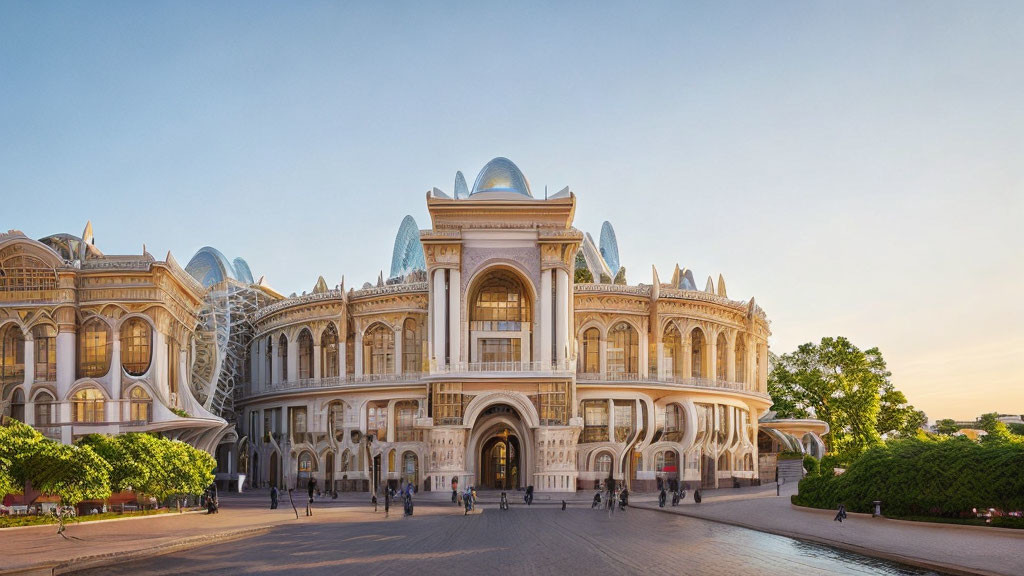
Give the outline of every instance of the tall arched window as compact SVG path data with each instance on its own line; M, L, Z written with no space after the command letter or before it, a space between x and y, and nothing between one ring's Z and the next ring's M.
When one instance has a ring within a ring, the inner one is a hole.
M321 369L322 377L329 378L339 377L339 338L337 330L333 323L329 323L327 328L321 336Z
M279 363L279 368L278 377L280 382L285 382L288 378L288 342L285 335L281 334L278 340L277 352Z
M666 329L662 338L664 369L667 375L675 379L683 378L682 339L678 329L674 324L670 324Z
M135 386L130 393L130 420L133 422L143 422L147 423L152 422L152 400L149 394L140 386Z
M72 418L74 422L83 423L96 423L105 421L104 408L104 398L101 392L97 388L89 387L80 390L73 395L72 400Z
M20 327L14 324L8 324L0 329L0 388L5 384L24 383L24 359L25 339Z
M264 373L266 382L264 383L267 385L271 384L273 380L272 362L273 354L273 341L272 337L268 336L265 343L264 358Z
M403 373L408 374L414 374L423 372L424 359L423 352L424 324L413 318L409 318L404 321L403 328L403 340L402 344L403 360Z
M141 376L147 372L151 363L152 334L150 325L141 318L134 317L125 321L120 330L121 356L121 363L126 373L132 376Z
M364 334L363 341L364 350L363 352L364 374L394 374L395 332L386 325L378 323L373 326Z
M600 371L600 332L596 327L592 327L586 330L583 335L582 350L583 373L588 374L598 374Z
M610 473L612 468L612 455L606 452L603 452L595 458L594 471L599 473L606 474Z
M112 337L111 330L108 324L99 318L92 318L80 326L77 351L78 359L78 378L96 378L105 376L109 372L112 350Z
M703 332L698 328L694 328L691 332L691 376L695 378L701 378L707 376L704 369L705 343Z
M412 452L405 452L403 455L403 467L402 474L404 483L411 483L416 487L418 487L418 459L416 454Z
M518 362L523 360L523 351L529 352L532 316L531 303L527 289L517 274L505 270L496 270L489 273L476 290L471 300L470 316L471 360L479 362Z
M716 378L723 381L726 380L727 374L727 367L726 356L728 344L724 334L719 334L717 339L716 350Z
M395 438L397 442L411 442L416 440L414 426L414 420L416 412L416 403L411 401L402 401L395 404L396 420L396 434Z
M674 450L665 450L658 453L655 458L655 472L662 473L670 477L674 476L678 472L677 455Z
M36 395L34 402L35 424L36 427L46 426L56 422L56 408L54 396L44 390Z
M35 365L34 377L36 382L56 382L56 347L55 340L56 332L52 326L46 325L38 325L32 329L35 351L34 357Z
M684 419L682 409L680 405L674 403L666 406L665 430L664 439L667 441L672 441L676 442L681 441L684 431Z
M739 334L736 338L735 351L735 377L737 382L742 383L746 383L746 350L745 337L743 334Z
M23 423L25 420L25 398L23 390L19 387L13 390L10 401L10 417Z
M346 365L346 375L354 375L355 367L355 333L354 324L351 318L348 318L346 322L346 339L345 343Z
M307 379L313 377L313 340L311 332L307 329L303 329L298 338L298 379Z
M639 341L637 332L628 322L618 322L609 333L607 353L607 360L608 376L612 378L638 374L638 345Z

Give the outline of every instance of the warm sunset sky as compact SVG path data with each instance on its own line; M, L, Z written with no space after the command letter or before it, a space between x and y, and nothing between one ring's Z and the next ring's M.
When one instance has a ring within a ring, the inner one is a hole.
M667 277L675 263L694 269L701 287L708 274L724 273L731 298L756 297L773 321L772 347L778 354L826 335L846 335L861 347L880 346L897 384L931 418L971 418L986 410L1024 414L1024 4L1017 2L785 2L736 3L472 3L426 8L423 3L374 3L0 2L0 229L17 228L34 237L81 230L91 218L99 247L108 253L138 253L144 242L159 259L170 249L183 264L203 244L248 259L254 272L285 293L311 289L318 275L356 287L389 267L392 239L405 213L427 227L424 193L435 185L451 193L456 169L469 180L493 156L508 156L527 174L536 195L570 186L579 197L576 226L597 236L603 219L614 223L631 283L649 282L652 263Z

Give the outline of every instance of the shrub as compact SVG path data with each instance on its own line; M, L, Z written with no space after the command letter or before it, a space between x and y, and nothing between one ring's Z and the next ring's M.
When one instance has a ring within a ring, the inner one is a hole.
M882 510L889 516L932 516L959 517L975 508L993 508L1005 511L1024 511L1024 442L1010 442L991 444L978 444L963 437L936 440L915 438L902 439L869 449L849 465L845 473L835 477L828 475L810 476L802 480L792 502L805 506L834 509L842 502L850 512L871 512L873 500L882 500Z
M792 451L783 451L778 454L777 459L780 460L802 460L804 456L802 452Z
M815 476L819 475L820 471L820 464L818 460L814 457L808 454L803 456L803 466L806 471L808 476Z

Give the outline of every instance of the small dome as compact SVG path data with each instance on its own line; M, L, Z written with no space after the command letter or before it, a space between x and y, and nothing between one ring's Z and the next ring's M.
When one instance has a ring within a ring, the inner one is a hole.
M520 196L532 198L528 181L516 165L505 157L498 157L487 163L477 177L470 196L481 194L492 196L497 199L515 199Z

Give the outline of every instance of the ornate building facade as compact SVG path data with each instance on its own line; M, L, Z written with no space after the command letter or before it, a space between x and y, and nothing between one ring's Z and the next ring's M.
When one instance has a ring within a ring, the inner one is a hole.
M431 227L422 230L407 216L396 237L390 277L355 290L318 281L312 292L286 298L254 279L244 259L229 260L213 248L201 249L183 271L169 254L162 263L149 256L103 256L93 245L90 233L32 241L17 232L0 237L0 319L4 410L67 442L89 431L153 430L175 435L217 454L221 475L254 486L297 486L312 476L330 490L374 491L387 484L411 483L421 490L450 490L454 483L487 488L575 491L612 477L636 490L653 490L660 480L680 480L692 486L714 487L758 483L766 468L764 451L820 449L821 422L787 421L772 429L767 390L769 321L755 302L729 299L722 276L698 290L691 271L676 267L667 283L652 269L650 283L627 285L612 225L602 225L599 243L573 227L577 198L569 189L536 199L523 173L508 159L495 158L481 170L471 190L458 172L452 197L435 188L425 194Z

